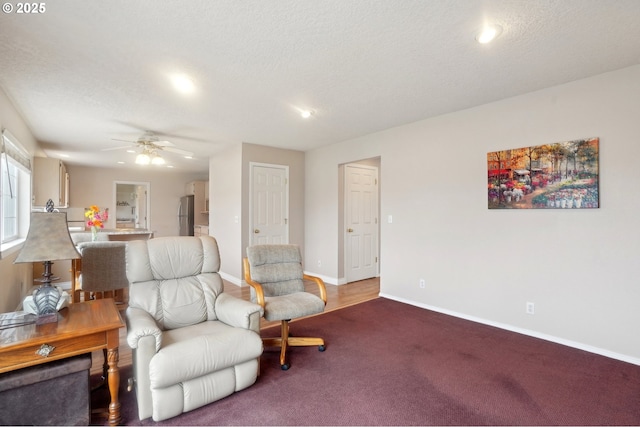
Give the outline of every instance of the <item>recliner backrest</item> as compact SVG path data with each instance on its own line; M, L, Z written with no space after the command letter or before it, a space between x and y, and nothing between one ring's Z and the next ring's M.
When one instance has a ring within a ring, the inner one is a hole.
M220 258L216 240L210 236L195 237L187 236L176 236L130 241L127 245L127 275L130 285L129 306L143 309L152 315L161 329L174 329L199 323L208 320L217 320L215 309L215 301L218 295L223 292L223 283L219 274Z
M302 260L298 245L286 244L270 244L268 245L256 245L247 247L247 257L249 262L251 278L262 285L263 290L266 297L271 297L284 295L296 292L304 292Z

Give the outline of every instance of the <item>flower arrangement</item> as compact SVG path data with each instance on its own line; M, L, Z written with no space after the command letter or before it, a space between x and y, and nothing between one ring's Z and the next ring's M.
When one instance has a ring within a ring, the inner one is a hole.
M92 240L96 240L97 236L96 236L98 229L104 229L104 224L108 219L108 208L101 211L99 207L93 204L90 208L85 211L85 216L87 219L86 225L91 228L92 234Z

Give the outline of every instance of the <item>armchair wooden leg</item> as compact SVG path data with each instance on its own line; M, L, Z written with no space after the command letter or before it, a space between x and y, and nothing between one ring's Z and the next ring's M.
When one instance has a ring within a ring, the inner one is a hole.
M288 346L289 330L289 324L287 320L283 320L281 323L281 345L280 360L281 370L286 370L290 367L286 362L286 351Z
M289 337L287 341L289 346L324 346L324 341L322 338L302 337Z
M311 337L293 337L289 335L289 321L284 319L281 323L281 336L277 338L263 338L263 345L266 347L281 347L280 356L280 364L282 370L289 370L289 365L286 361L286 353L289 346L318 346L319 351L325 351L325 344L323 338Z

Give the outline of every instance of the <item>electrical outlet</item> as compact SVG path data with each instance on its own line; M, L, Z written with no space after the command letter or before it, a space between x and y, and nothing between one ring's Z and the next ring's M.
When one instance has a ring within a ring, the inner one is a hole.
M426 285L425 286L425 281L424 279L420 279L419 282L419 287L423 289L424 289Z
M535 312L535 306L533 302L527 302L526 305L526 313L529 314L533 315Z

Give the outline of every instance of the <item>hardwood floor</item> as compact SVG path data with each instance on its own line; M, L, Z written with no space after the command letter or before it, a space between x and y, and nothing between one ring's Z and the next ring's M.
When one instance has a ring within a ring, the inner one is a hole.
M326 284L327 294L327 304L324 312L346 307L369 300L377 298L379 293L379 278L373 278L338 286ZM119 367L127 366L132 364L132 352L126 341L126 327L120 330ZM246 286L240 287L224 280L224 292L242 299L250 300L250 287ZM92 353L92 361L91 374L98 374L102 372L103 358L102 350ZM305 282L306 289L309 291L319 295L316 285L312 282ZM279 322L267 322L261 318L261 329L279 324ZM127 381L127 378L121 378L121 381Z

